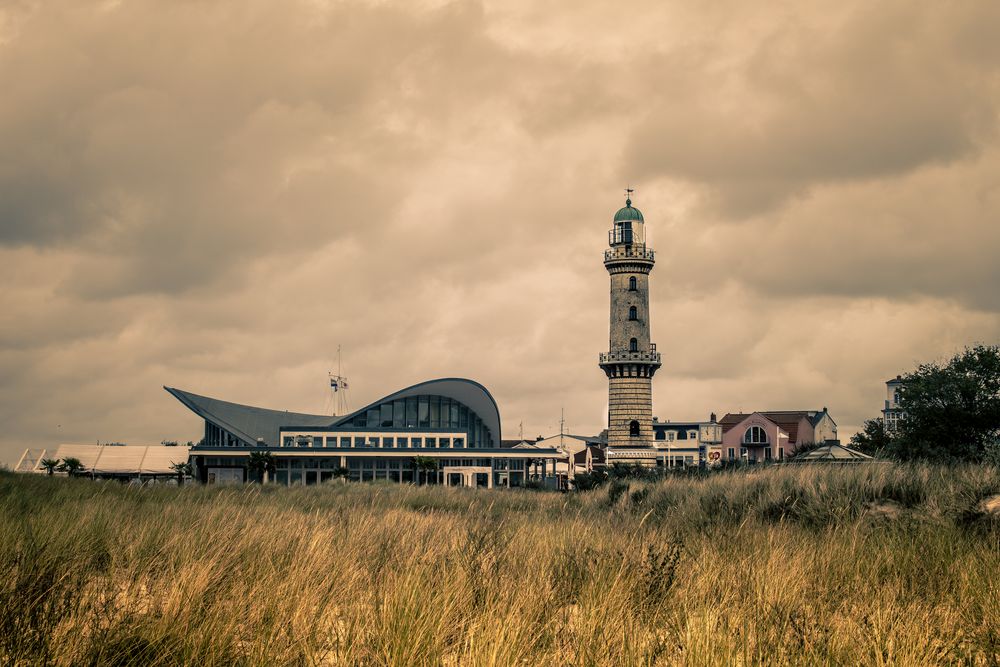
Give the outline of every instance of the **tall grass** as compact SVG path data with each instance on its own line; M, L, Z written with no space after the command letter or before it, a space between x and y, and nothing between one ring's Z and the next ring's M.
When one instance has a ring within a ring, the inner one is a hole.
M873 465L850 467L786 467L685 478L571 495L511 490L482 491L375 484L339 484L307 488L241 487L128 488L106 482L0 474L0 664L511 665L999 664L1000 658L1000 520L981 511L981 501L1000 492L1000 471L994 468Z

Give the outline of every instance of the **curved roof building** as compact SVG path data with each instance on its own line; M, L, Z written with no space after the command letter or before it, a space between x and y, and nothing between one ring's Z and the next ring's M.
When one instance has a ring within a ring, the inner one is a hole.
M285 485L324 483L339 476L358 481L381 480L467 486L519 486L533 481L552 486L566 483L556 473L556 462L566 460L566 453L553 448L514 449L501 447L501 424L497 403L482 384L464 378L444 378L416 384L388 395L349 414L336 416L289 412L239 404L199 395L172 387L163 388L205 421L205 438L190 450L195 477L204 483L243 482L255 479ZM261 471L256 453L269 452L273 470Z
M499 446L501 438L499 409L493 397L483 385L465 378L444 378L419 383L396 392L347 415L335 416L289 412L239 404L196 394L172 387L163 388L206 421L205 444L220 446L282 446L281 431L286 430L305 430L314 429L334 431L372 430L385 431L407 431L415 429L434 431L466 431L468 447L486 448Z

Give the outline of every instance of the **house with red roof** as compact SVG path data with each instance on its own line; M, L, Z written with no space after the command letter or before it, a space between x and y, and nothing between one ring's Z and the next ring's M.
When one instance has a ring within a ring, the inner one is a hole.
M802 445L838 440L836 424L825 406L822 410L790 411L763 411L748 413L727 413L720 422L723 428L722 447L724 460L745 460L749 462L762 462L774 460L783 460Z

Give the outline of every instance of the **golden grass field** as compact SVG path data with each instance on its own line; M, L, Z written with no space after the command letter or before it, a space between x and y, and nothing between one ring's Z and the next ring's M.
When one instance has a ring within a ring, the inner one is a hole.
M983 500L1000 493L1000 472L996 468L908 466L880 463L849 467L786 466L685 477L576 494L507 490L469 490L378 484L338 483L320 487L129 487L80 479L0 474L0 664L273 665L917 665L945 664L997 665L1000 660L1000 518L984 510Z

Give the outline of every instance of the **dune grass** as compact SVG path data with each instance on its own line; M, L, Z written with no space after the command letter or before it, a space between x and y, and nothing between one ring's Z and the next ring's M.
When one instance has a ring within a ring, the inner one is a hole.
M283 665L667 665L938 664L997 665L1000 660L1000 519L982 511L981 500L1000 493L1000 471L994 468L869 465L849 467L789 466L688 477L575 494L506 490L484 491L357 483L302 488L242 487L129 488L108 482L0 474L0 664Z

